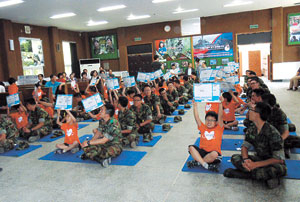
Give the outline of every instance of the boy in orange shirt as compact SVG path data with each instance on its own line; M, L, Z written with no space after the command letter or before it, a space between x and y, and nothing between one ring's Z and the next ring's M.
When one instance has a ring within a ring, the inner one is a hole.
M199 147L195 145L189 145L189 152L194 160L187 162L187 166L190 168L197 166L201 166L206 169L218 172L219 166L221 162L221 147L223 131L224 131L223 117L222 102L220 105L218 114L212 111L208 112L205 117L205 123L203 123L199 117L197 104L193 99L193 107L194 117L201 134L200 137L200 143Z
M227 129L237 131L238 129L237 124L238 126L238 122L235 117L235 111L236 107L239 103L238 99L236 97L231 90L228 92L224 92L221 97L221 101L223 106L223 114L224 128Z
M28 114L26 108L21 104L19 104L12 107L13 109L17 109L17 112L14 112L9 114L9 110L8 108L8 113L12 120L15 124L18 130L20 130L28 125Z
M10 86L8 86L8 91L9 95L12 95L18 93L18 86L16 84L16 80L13 78L9 78L8 83L9 81Z
M55 152L55 153L60 154L65 153L71 150L71 153L75 153L79 151L81 147L80 145L80 141L78 137L78 125L76 121L76 119L73 115L69 110L66 110L67 115L66 116L63 120L63 121L66 120L66 123L64 123L60 122L60 111L62 111L58 109L57 111L58 113L57 119L57 123L65 133L65 138L64 143L60 144L56 144L56 148L58 148Z
M46 94L42 91L41 86L39 83L36 83L35 86L35 88L33 92L32 93L33 97L37 100L41 100L43 95L44 95Z

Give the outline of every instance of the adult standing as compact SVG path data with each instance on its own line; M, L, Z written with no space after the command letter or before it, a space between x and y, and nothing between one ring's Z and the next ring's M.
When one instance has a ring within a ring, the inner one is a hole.
M158 55L154 55L154 59L153 57L154 60L151 65L152 69L152 72L154 72L160 69L164 70L164 68L163 64L159 62L159 56Z

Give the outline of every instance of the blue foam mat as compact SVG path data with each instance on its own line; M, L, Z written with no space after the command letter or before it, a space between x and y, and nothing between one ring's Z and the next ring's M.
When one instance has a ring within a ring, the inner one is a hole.
M86 122L97 122L97 120L93 119L87 119L89 120L84 120L79 123Z
M162 125L155 125L154 130L153 129L152 133L166 133L170 131L163 131L162 129ZM171 126L171 130L173 127L174 126Z
M287 123L289 124L293 122L288 118L287 117Z
M173 116L177 116L177 115L181 116L185 115L186 111L184 111L184 114L180 114L179 115L178 110L175 110L172 114Z
M78 124L78 130L79 130L88 126L90 124Z
M180 105L176 108L179 109L183 109L188 110L192 108L185 108L184 105Z
M112 159L111 165L131 166L135 166L146 154L148 152L140 151L131 151L123 150L123 152L117 157ZM78 152L74 154L70 152L69 152L62 154L56 154L52 152L40 158L39 159L39 160L58 161L66 162L79 163L95 164L99 164L98 162L90 160L83 160L79 157L83 154L82 150Z
M244 135L243 129L246 128L242 126L238 126L238 129L240 130L236 131L230 130L224 129L224 130L223 134L226 135Z
M192 100L190 100L185 104L190 104L191 105L192 104Z
M139 138L139 144L138 142L137 146L141 146L152 147L162 138L161 134L160 136L153 136L153 139L149 142L143 142L143 138L141 135Z
M200 173L219 174L223 174L226 169L229 168L234 168L230 160L231 157L223 157L222 159L222 163L221 163L219 172L213 172L203 168L204 167L198 166L200 167L188 168L187 165L187 161L193 160L192 156L190 155L184 165L182 169L183 172L196 172ZM300 171L299 173L300 161L298 160L285 160L287 168L288 171L286 176L284 177L287 179L300 179Z
M242 139L222 139L221 150L236 151L240 151L244 140ZM195 145L199 146L200 142L200 138L197 138L197 139L194 145ZM251 148L250 151L253 151Z
M29 148L22 150L16 150L16 148L10 151L0 154L0 156L16 157L19 157L24 155L37 149L43 146L41 145L30 145Z

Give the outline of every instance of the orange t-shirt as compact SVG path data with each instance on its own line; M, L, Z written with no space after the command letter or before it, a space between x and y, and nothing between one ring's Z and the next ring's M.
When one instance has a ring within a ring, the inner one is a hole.
M115 108L115 112L114 117L117 121L118 120L118 116L119 110L118 108Z
M211 102L207 102L205 106L205 113L210 112L208 111L213 111L218 114L219 110L218 112L219 108L219 103Z
M8 87L8 91L9 95L12 95L18 93L18 86L14 83L9 86Z
M233 86L235 87L235 89L239 94L242 93L243 90L242 89L240 85L241 84L237 84Z
M55 117L54 116L54 109L51 107L47 107L41 104L38 105L38 106L43 109L48 113L51 118Z
M234 121L236 119L235 116L236 102L233 100L228 104L227 105L225 101L221 104L223 104L223 121Z
M104 91L104 96L103 94L104 98L104 99L108 100L108 90L106 86L103 87Z
M237 98L239 102L240 103L236 103L236 105L237 107L241 105L245 105L246 103L239 97L237 97Z
M36 91L38 92L36 93L35 89L32 93L33 96L37 95L38 96L38 100L39 100L43 97L41 96L46 94L40 89Z
M20 129L27 126L28 124L28 117L26 113L24 112L18 113L20 112L17 112L10 114L10 117L15 121L16 125L17 128Z
M127 95L128 102L128 106L127 104L128 110L133 104L133 98L132 98L128 96Z
M224 129L224 127L219 127L221 126L217 125L213 128L206 128L208 127L204 124L201 124L201 126L197 128L199 129L201 134L200 137L200 143L199 148L203 149L208 152L215 151L217 151L220 155L221 153L221 149L222 137Z
M179 79L181 87L182 86L184 86L184 80L183 79Z
M83 99L84 99L88 98L84 95L81 95L82 100Z
M65 138L64 143L69 144L73 144L76 140L80 145L80 142L78 136L78 124L76 123L71 125L67 123L63 123L61 127L61 128L65 133Z
M154 92L155 95L160 96L159 92L156 88Z

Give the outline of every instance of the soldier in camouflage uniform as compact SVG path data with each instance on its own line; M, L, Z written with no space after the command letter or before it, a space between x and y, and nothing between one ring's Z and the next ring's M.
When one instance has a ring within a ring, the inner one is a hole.
M287 172L287 170L284 159L283 141L277 129L267 122L266 121L271 111L270 107L264 103L257 103L256 107L248 110L250 110L249 116L250 120L254 122L256 127L252 127L248 129L245 135L245 139L242 146L242 155L234 154L231 159L232 164L238 169L229 168L225 170L224 175L225 177L238 178L253 179L258 180L262 180L266 182L269 188L274 188L278 186L280 182L280 177L285 176ZM248 151L251 146L253 146L256 153L256 155L248 155Z
M263 85L262 86L259 82L259 78L257 77L251 77L247 80L250 80L249 85L250 83L250 85L247 90L246 93L248 100L252 99L251 98L252 93L254 89L258 89L260 88L264 90L266 94L267 93L271 93L270 92L268 88L265 84Z
M78 122L85 120L91 119L91 118L88 113L86 113L82 102L82 98L80 93L75 93L73 97L75 98L73 99L77 102L77 106L73 108L73 110L71 111L75 112L76 116L77 123Z
M174 83L175 87L177 90L179 98L179 104L185 104L187 103L189 99L188 98L188 91L184 86L180 85L180 81L179 80L175 80Z
M166 115L172 115L172 114L176 109L176 107L174 107L172 102L169 101L169 99L172 99L170 94L169 96L164 88L160 88L159 93L160 93L160 97L159 95L161 105L163 108L165 116Z
M153 122L156 123L162 124L166 118L166 117L164 114L164 112L162 106L161 106L159 97L156 95L151 93L151 89L149 85L148 85L144 87L143 91L145 96L144 97L144 103L148 105L150 108L152 112Z
M194 97L193 92L193 84L190 84L189 81L188 76L185 75L183 78L184 82L184 87L187 89L188 93L188 99L193 99L193 95Z
M179 98L178 93L174 86L172 82L169 82L168 84L168 88L167 92L166 90L167 94L171 95L170 98L172 98L168 101L170 101L174 104L172 105L177 108L179 105Z
M99 117L100 117L99 126L94 132L94 136L91 140L82 142L82 145L84 153L81 157L83 159L90 159L96 161L100 163L105 167L110 163L112 157L116 157L120 155L122 151L122 145L121 140L122 136L119 122L113 118L115 111L114 107L110 103L106 103L100 112Z
M4 118L0 118L0 153L3 153L12 150L17 142L17 137L19 136L19 132L15 125L8 119Z
M123 146L130 145L130 147L134 148L138 142L139 141L139 137L137 135L136 120L136 116L132 111L128 109L128 100L126 97L122 96L120 97L119 98L119 102L118 106L119 110L118 118L121 128L122 138L122 142Z
M131 106L130 110L134 112L136 116L137 120L137 125L138 133L143 135L143 140L144 142L148 142L153 139L153 136L151 132L154 128L154 124L152 121L152 113L150 107L147 105L142 103L142 97L140 94L136 94L134 97L134 105Z
M52 127L52 121L48 113L44 110L37 106L36 101L32 98L26 101L26 108L28 109L29 113L28 121L29 123L27 127L23 129L24 134L22 134L24 138L28 139L29 142L33 142L38 140L42 137L47 135L51 133L53 128Z
M272 110L270 115L267 121L277 129L281 135L284 141L284 148L285 156L286 158L290 158L290 149L295 148L300 148L300 137L298 136L290 135L287 121L287 117L278 104L276 104L276 99L274 95L272 94L266 94L262 96L262 101L265 103L270 105Z

